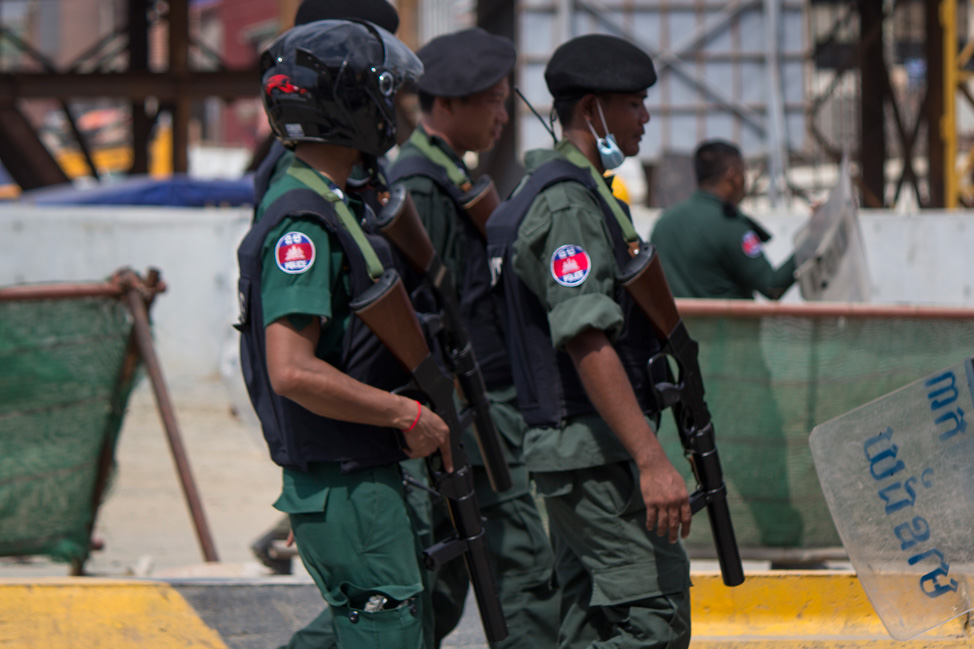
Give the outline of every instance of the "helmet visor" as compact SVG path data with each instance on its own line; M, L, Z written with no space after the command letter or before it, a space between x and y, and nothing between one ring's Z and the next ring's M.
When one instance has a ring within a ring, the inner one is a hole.
M416 83L423 74L423 65L419 58L401 41L381 28L376 27L376 31L381 38L384 50L383 72L387 72L393 76L394 86L391 90L392 94L403 87ZM383 85L384 94L387 88Z

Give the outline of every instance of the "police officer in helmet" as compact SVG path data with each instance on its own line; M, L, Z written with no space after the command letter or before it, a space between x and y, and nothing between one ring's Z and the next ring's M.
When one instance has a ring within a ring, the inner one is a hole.
M289 515L302 560L334 614L334 628L339 647L378 646L411 649L427 646L431 616L418 541L403 490L399 462L408 457L423 457L440 450L446 470L452 470L448 427L438 416L415 401L389 392L410 378L360 320L351 314L349 304L396 260L386 242L360 230L365 207L346 192L349 174L356 164L374 170L375 160L395 143L394 93L422 75L422 65L409 49L384 29L366 21L326 20L295 27L276 39L261 56L261 96L274 134L295 153L286 172L274 178L256 211L255 223L238 250L241 275L241 358L245 380L273 460L282 467L283 487L275 507Z

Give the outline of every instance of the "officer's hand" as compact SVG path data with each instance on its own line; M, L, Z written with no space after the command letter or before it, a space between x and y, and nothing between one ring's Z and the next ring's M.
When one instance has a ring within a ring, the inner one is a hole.
M650 469L640 471L640 487L647 510L646 526L650 530L655 529L658 536L668 536L669 542L675 543L681 535L685 539L690 531L692 516L687 489L683 478L668 459L664 458Z
M418 458L427 457L438 449L440 450L445 470L449 473L453 471L452 457L450 445L450 431L446 423L435 413L424 406L420 406L419 418L410 430L402 430L407 446L405 453L411 458Z

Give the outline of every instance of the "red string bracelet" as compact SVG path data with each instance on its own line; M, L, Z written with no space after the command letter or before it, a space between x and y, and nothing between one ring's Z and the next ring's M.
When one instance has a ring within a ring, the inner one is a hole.
M414 420L411 425L407 428L403 429L402 428L403 432L411 432L415 427L420 419L422 407L421 403L417 400L416 402L417 406L417 414Z

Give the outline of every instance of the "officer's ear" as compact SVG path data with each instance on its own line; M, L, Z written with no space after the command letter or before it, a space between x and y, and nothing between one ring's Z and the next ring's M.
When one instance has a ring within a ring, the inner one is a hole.
M595 94L590 93L583 96L579 103L575 114L576 118L583 120L586 118L594 122L597 118L597 105L596 107L597 98Z
M453 115L455 108L455 98L438 96L434 98L434 108L438 107L443 112L449 115Z

